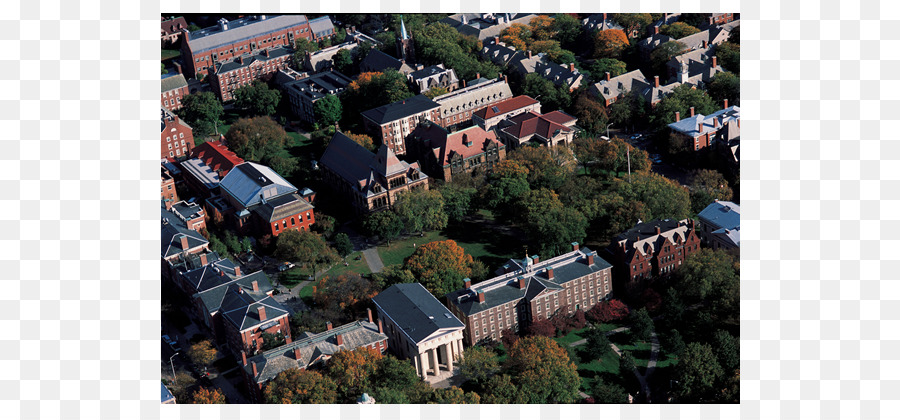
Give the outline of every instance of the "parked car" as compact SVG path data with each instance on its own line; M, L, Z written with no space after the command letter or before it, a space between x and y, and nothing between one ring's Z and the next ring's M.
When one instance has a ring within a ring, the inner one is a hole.
M278 271L281 272L283 272L287 270L295 267L295 264L288 262L284 264L283 264L278 267Z
M180 346L177 341L172 339L167 335L162 335L162 337L163 341L167 343L174 352L181 352L182 350Z

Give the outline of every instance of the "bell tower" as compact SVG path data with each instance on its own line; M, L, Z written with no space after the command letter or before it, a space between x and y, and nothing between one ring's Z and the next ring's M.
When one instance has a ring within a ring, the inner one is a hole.
M415 55L413 43L405 27L405 24L401 15L401 30L400 36L397 40L398 57L408 64L415 63Z

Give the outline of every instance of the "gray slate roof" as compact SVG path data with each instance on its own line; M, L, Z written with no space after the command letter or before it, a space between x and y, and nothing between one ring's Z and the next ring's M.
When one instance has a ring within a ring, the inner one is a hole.
M440 329L451 328L464 328L463 323L457 318L419 283L394 284L373 298L374 303L399 327L417 344Z
M190 284L194 291L201 292L232 281L237 278L235 269L236 265L228 258L211 261L206 265L199 268L188 271L182 274L187 283Z
M210 314L214 313L220 310L230 289L233 292L240 288L242 289L244 294L256 299L263 299L267 293L273 290L271 283L267 276L261 270L238 278L226 276L222 276L217 279L210 279L208 287L193 296L199 297ZM253 292L252 285L253 280L257 282L257 292ZM271 318L268 308L267 310L267 318ZM219 280L218 284L212 283Z
M440 23L445 23L456 29L460 34L473 36L481 40L496 36L500 34L502 30L508 27L513 23L520 23L527 26L536 15L527 13L495 13L491 14L481 13L462 13L449 16L441 20ZM502 24L498 23L497 17L502 17L506 21Z
M165 203L161 199L161 256L165 259L175 256L185 251L201 246L208 245L209 242L198 232L186 228L186 224L172 212L165 209ZM182 249L181 238L188 237L188 245L187 249Z
M412 165L398 159L394 153L384 144L379 149L378 154L374 154L352 140L341 132L336 132L328 146L319 163L334 172L365 195L373 195L372 188L379 181L375 174L379 174L384 177L403 172L410 174L414 171L419 173L419 180L428 177L418 169L418 165ZM387 185L382 185L382 188L387 189Z
M379 125L394 121L424 112L439 107L438 103L421 94L416 96L372 109L362 113L363 116Z
M161 79L161 92L165 92L188 86L188 84L186 80L182 74L177 74L172 76Z
M599 97L605 100L616 98L626 91L631 92L637 90L643 89L650 86L650 82L646 78L640 70L633 70L633 71L611 78L608 82L604 79L592 86L591 91Z
M711 232L712 235L719 237L732 244L736 247L740 247L740 226L730 229L724 228Z
M237 285L228 285L220 309L225 318L240 331L258 327L262 327L280 317L289 314L287 310L273 298L261 292L257 293L247 291L245 287ZM266 319L260 321L258 307L265 307Z
M352 81L351 79L337 71L328 71L319 73L300 79L291 81L284 84L283 88L289 95L293 94L308 97L311 102L323 97L328 94L337 94L343 91Z
M387 339L386 335L378 332L378 328L375 324L365 321L358 321L343 325L318 334L307 332L297 335L295 341L265 352L248 359L248 364L242 368L252 377L252 363L256 362L258 375L254 379L256 383L263 383L274 378L283 371L294 368L305 369L319 360L323 360L340 351L349 351L356 348L368 346ZM342 336L343 344L338 346L336 340L338 333ZM300 357L296 358L295 349L299 349Z
M724 229L722 228L733 229L740 226L740 206L730 201L717 201L710 204L698 214L698 218L705 223L710 225L717 229Z
M473 110L492 102L498 102L504 99L513 97L508 83L502 79L496 79L483 82L474 82L465 88L461 88L449 93L435 97L434 102L440 105L441 118L466 110Z
M245 162L235 166L218 184L221 188L245 207L250 207L262 202L261 196L267 200L296 192L297 188L284 179L270 168L266 166L250 162Z
M254 15L228 22L228 30L222 31L218 25L191 32L188 38L188 42L192 52L196 53L245 40L264 34L274 32L307 22L306 15L280 15L276 16L268 16L263 21Z
M293 54L293 50L291 48L284 46L280 46L280 47L269 49L269 56L265 56L264 50L259 50L254 54L246 54L242 55L243 59L243 63L240 62L240 57L233 58L225 62L216 63L217 68L216 73L225 73L250 66L256 63L264 63L267 61L274 60L280 57Z
M736 106L732 106L726 109L722 109L708 115L698 114L692 117L684 118L679 121L668 124L671 129L691 137L696 137L702 134L718 131L730 123L735 122L740 119L740 108ZM702 132L698 130L698 124L702 122ZM718 128L717 128L714 120L718 120Z
M295 193L293 194L284 195L268 201L264 204L256 207L253 211L264 220L268 222L284 219L284 218L314 209L313 206L300 196Z
M318 37L328 36L334 33L334 27L330 17L326 15L309 21L310 30Z
M498 43L485 44L480 52L481 57L489 60L498 65L502 66L516 62L526 57L522 51L518 51L513 47L502 42Z
M362 71L375 72L382 72L389 69L393 69L405 74L407 74L413 71L412 67L397 59L376 49L372 49L360 63L360 67Z

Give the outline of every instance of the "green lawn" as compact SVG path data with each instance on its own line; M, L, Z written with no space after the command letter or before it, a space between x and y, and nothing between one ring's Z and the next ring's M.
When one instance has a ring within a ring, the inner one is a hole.
M400 239L394 240L389 244L386 243L377 247L378 252L385 266L403 264L404 260L410 256L415 251L416 247L429 242L445 240L448 239L439 232L426 232L423 237L416 235Z
M305 286L299 291L298 296L299 297L303 300L307 302L311 300L313 291L314 284L311 282Z
M298 266L294 268L286 271L279 274L279 282L286 287L292 288L301 282L308 279L308 273L303 272Z
M176 50L165 49L161 49L161 60L165 60L180 56L180 51Z
M362 275L366 275L371 273L364 255L360 252L353 252L344 259L349 265L345 266L343 262L339 262L336 264L328 271L323 275L330 276L338 276L347 273L354 273ZM359 261L355 258L359 256Z
M619 356L610 348L601 358L584 363L584 362L577 365L579 375L582 379L582 390L590 390L594 383L596 375L607 376L619 376Z
M566 336L554 338L561 347L566 347L570 346L574 342L580 340L584 338L581 334L585 331L590 327L572 331L568 334Z

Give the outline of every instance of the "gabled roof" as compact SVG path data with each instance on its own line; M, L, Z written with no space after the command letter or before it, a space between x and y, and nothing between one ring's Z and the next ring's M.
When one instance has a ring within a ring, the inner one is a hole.
M443 329L464 329L463 323L457 318L419 283L393 284L371 300L381 309L379 310L385 314L415 343L419 343L436 332Z
M478 110L472 114L485 120L514 111L539 103L540 102L526 95L520 95L496 103L488 107Z
M304 24L308 22L306 15L278 15L274 16L268 15L263 19L259 16L251 16L227 22L228 29L223 31L219 25L208 27L197 31L191 32L186 40L189 44L191 51L195 53L211 49L291 27Z
M269 279L262 271L258 271L238 278L234 278L227 276L221 276L217 279L209 279L209 286L198 292L194 296L199 298L209 313L212 314L217 312L221 309L229 290L236 291L239 287L243 293L254 299L263 299L273 288ZM257 291L253 291L252 285L255 280L257 283ZM269 318L269 313L267 308L267 318Z
M201 292L232 281L239 276L236 275L236 265L228 258L211 261L206 265L198 268L184 272L182 275L185 281L190 285L194 292Z
M508 27L513 23L520 23L526 25L537 15L533 14L520 13L462 13L449 16L439 21L454 28L463 35L468 35L473 36L481 40L499 35L502 30ZM500 24L498 18L502 18L505 22Z
M377 49L372 49L360 63L360 67L366 71L375 72L382 72L388 69L392 69L400 71L404 64L402 61L382 52Z
M710 225L715 229L733 229L740 226L740 206L730 201L722 201L716 200L705 208L698 214L698 218L703 222Z
M244 160L231 151L220 141L207 141L193 148L190 154L191 158L197 158L204 162L211 170L217 173L221 172L223 176L235 166L244 162Z
M592 86L591 91L596 95L605 100L616 98L620 95L627 91L629 92L650 87L650 83L639 69L633 71L614 77L608 81L604 79Z
M376 175L387 177L400 173L405 173L409 175L415 172L419 173L420 179L428 177L419 170L418 164L409 164L398 159L394 153L385 145L381 146L377 155L369 151L340 132L336 132L321 159L319 164L336 173L348 183L356 188L365 195L372 194L371 190L378 181ZM386 184L383 188L387 188Z
M609 248L614 255L621 253L621 249L624 245L625 260L631 260L635 254L648 255L655 255L664 244L669 242L675 244L685 242L693 231L693 222L688 220L664 219L638 223L632 228L618 235ZM661 233L655 232L658 227Z
M740 226L730 229L724 228L711 232L712 235L720 238L724 241L736 247L740 247Z
M497 43L485 44L480 53L481 57L501 66L506 65L510 63L517 62L524 58L525 54L521 51L517 51L513 46L507 46L504 42Z
M296 192L297 188L275 172L269 167L251 162L245 162L236 166L218 183L222 190L240 203L246 208L280 196Z
M363 112L362 116L370 120L379 125L384 124L434 109L439 107L439 104L421 94L416 96L389 104Z
M574 129L563 124L575 122L576 118L564 113L560 111L555 111L543 115L533 112L520 114L508 120L513 124L500 130L518 139L524 137L531 135L535 135L548 140L554 137L560 132L568 132Z
M470 127L450 134L443 128L436 124L428 125L421 125L411 134L417 137L415 141L421 143L416 147L421 150L427 150L433 152L438 164L444 166L450 165L452 157L459 156L465 159L484 153L488 147L488 143L492 143L498 148L506 148L497 138L494 131L487 131L477 126Z
M225 62L220 62L216 64L216 74L230 72L239 69L249 67L254 65L259 66L268 61L274 60L280 57L291 55L294 51L285 45L267 50L269 55L264 54L266 50L259 50L254 54L245 54L241 56L233 58Z
M179 254L199 247L208 245L209 242L198 232L179 226L173 225L169 219L163 219L161 234L161 256L165 259L175 256ZM183 248L181 241L183 237L188 237L187 248Z
M165 404L171 401L174 401L175 399L174 395L169 391L165 384L161 382L161 404Z
M384 177L388 177L395 174L405 172L409 166L406 162L400 161L387 145L382 144L370 164L371 168Z
M598 30L618 29L624 31L623 27L613 20L607 17L605 13L595 13L582 20L582 25L585 29L593 31Z
M736 106L732 106L726 109L722 109L708 115L698 114L692 117L682 119L679 121L668 124L671 129L678 132L691 137L697 137L706 133L716 132L732 122L737 122L740 118L740 108Z
M168 20L161 20L161 30L165 35L169 35L181 32L181 29L189 27L184 17L178 17Z
M323 16L309 21L310 30L317 36L327 35L334 32L334 28L333 24L328 15Z
M435 97L433 101L440 105L442 118L455 113L480 107L492 102L499 101L513 96L509 85L504 79L487 80L481 83L474 83L470 84L466 87Z
M188 84L185 78L182 74L177 74L161 79L161 92L166 92L188 86Z
M267 200L266 203L256 207L253 211L265 221L270 222L284 219L313 209L311 204L295 193L281 196L271 200Z
M261 293L252 293L237 285L229 285L221 305L220 310L226 319L240 331L258 327L267 328L267 324L283 316L288 315L288 311L272 297ZM265 320L260 319L258 308L265 307Z

